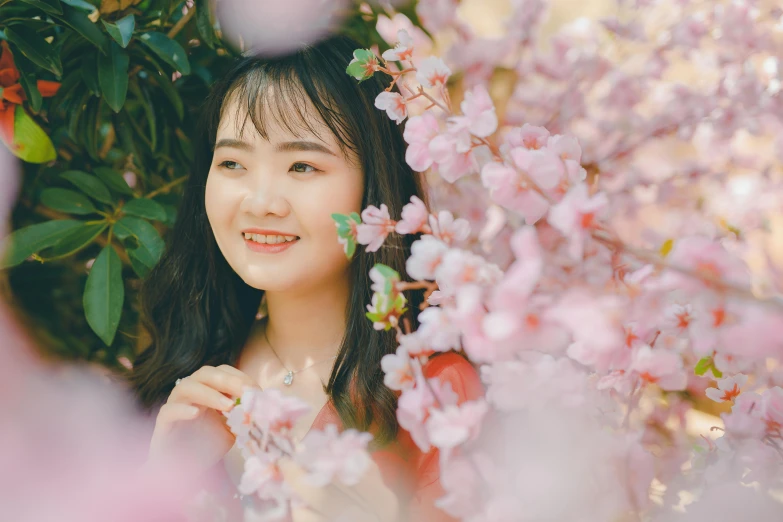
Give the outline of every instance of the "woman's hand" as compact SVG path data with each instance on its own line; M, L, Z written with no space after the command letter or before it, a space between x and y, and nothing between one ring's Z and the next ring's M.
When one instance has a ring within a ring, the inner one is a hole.
M370 522L396 522L399 508L397 497L384 483L379 468L375 462L371 461L370 466L357 485L349 486L336 482L321 488L310 486L305 479L306 473L300 466L285 457L278 463L286 482L304 502L306 506L292 509L293 522L325 522L338 519L342 515L355 514L354 519Z
M236 398L242 395L246 386L259 388L257 382L243 372L229 365L222 365L217 367L203 366L191 375L182 379L173 390L157 416L149 451L148 463L161 463L172 458L181 458L188 467L188 471L198 476L210 469L227 453L234 443L235 437L228 428L223 413L232 409Z

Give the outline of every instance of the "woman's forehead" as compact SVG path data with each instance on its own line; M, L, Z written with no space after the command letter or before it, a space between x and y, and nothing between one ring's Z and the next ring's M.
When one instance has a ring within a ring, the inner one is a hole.
M317 110L306 96L302 99L290 100L285 97L276 96L273 89L270 85L262 100L251 98L236 90L229 95L223 105L217 136L219 138L241 138L254 139L258 137L271 141L284 141L294 139L315 139L325 144L334 150L340 150L337 141L329 128L320 117ZM289 106L296 102L296 107Z

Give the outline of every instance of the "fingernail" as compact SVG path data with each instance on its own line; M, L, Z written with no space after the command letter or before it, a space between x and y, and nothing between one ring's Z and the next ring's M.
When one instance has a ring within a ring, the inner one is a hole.
M234 406L234 401L228 398L223 398L221 401L225 408L230 408Z
M191 406L188 410L188 414L190 417L194 417L198 415L199 411L199 408L195 406Z

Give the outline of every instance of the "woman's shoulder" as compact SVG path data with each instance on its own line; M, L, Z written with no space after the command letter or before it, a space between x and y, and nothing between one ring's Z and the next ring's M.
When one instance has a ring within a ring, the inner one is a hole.
M469 360L457 352L451 351L432 355L422 368L424 376L429 379L437 378L442 383L449 383L453 390L457 394L459 403L469 400L474 400L484 395L484 388L477 370Z

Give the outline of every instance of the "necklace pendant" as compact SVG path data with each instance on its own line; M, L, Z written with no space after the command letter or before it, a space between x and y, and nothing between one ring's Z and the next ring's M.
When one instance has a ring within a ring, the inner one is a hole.
M292 371L289 371L287 375L285 376L284 381L283 381L285 385L289 386L292 384L294 375Z

